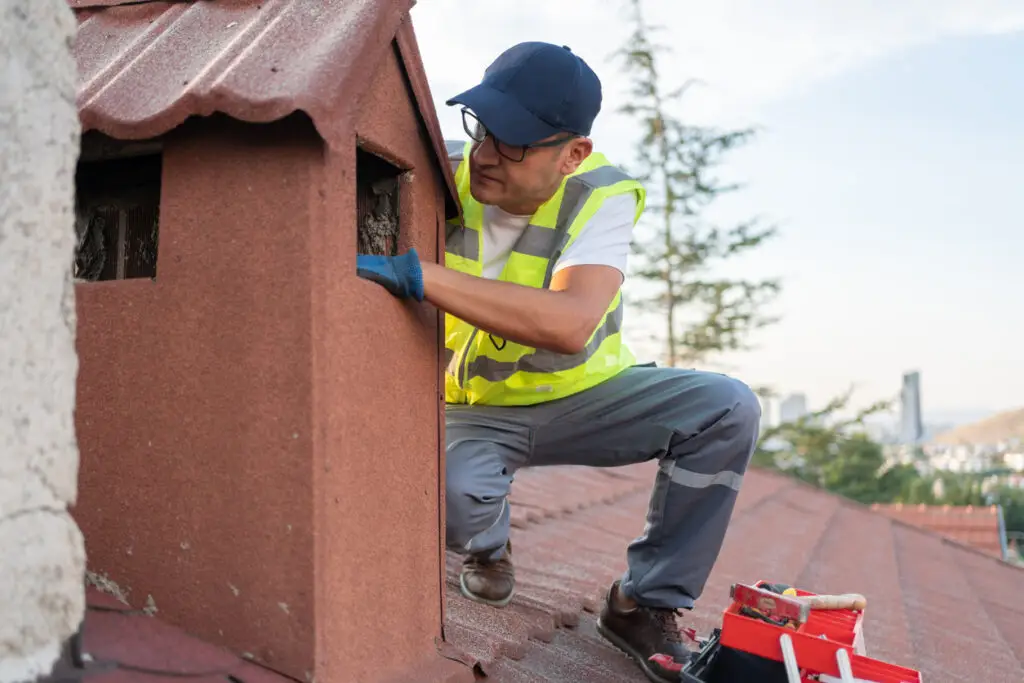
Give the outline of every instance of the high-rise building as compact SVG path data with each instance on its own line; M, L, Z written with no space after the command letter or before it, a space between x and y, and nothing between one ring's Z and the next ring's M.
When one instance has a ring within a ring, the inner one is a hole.
M789 395L779 403L779 422L782 423L792 422L804 416L808 413L806 396L802 392Z
M920 372L914 371L905 373L903 377L901 395L901 411L900 418L901 422L900 437L901 443L908 445L918 444L923 435L923 427L921 407L921 395Z
M760 430L762 434L768 429L775 425L774 418L774 404L775 402L771 396L757 394L761 409Z

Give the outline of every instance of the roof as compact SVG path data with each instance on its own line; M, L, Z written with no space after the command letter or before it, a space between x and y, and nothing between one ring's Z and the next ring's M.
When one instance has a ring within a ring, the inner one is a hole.
M874 504L871 509L911 525L932 531L975 548L999 558L1004 558L1004 537L1000 506L972 506L883 504Z
M356 106L372 81L376 67L396 40L416 104L429 133L439 168L449 188L449 215L453 215L455 191L445 147L409 15L415 0L219 0L215 2L134 0L67 0L79 22L74 49L80 75L77 103L83 131L95 130L121 140L147 139L165 134L193 115L224 114L244 122L267 123L300 111L308 115L326 143L336 148L350 143Z
M868 655L923 671L925 681L1024 680L1024 606L1017 597L1024 582L1024 571L948 539L871 511L865 507L775 473L753 470L748 473L722 553L696 609L683 620L704 635L720 623L731 583L764 579L790 583L815 592L858 592L866 595L865 636ZM447 640L477 666L478 678L506 683L544 682L641 683L647 680L629 660L605 643L595 631L595 615L607 586L624 570L625 546L642 531L655 463L606 470L564 467L521 470L513 487L513 556L520 589L508 608L497 609L470 602L459 595L455 580L459 558L449 555Z
M86 594L87 606L86 618L82 630L82 653L87 655L83 672L66 659L59 661L48 679L55 682L82 680L92 683L126 683L143 680L153 683L168 683L185 679L195 683L294 683L291 679L240 658L225 650L195 638L161 620L129 607L111 596L89 587Z

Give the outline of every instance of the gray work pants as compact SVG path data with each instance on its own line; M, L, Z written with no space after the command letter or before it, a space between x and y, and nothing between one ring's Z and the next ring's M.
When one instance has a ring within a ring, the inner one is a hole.
M620 466L656 459L662 464L655 478L646 524L641 536L629 544L622 590L627 596L652 607L693 608L717 559L742 481L757 439L761 409L755 394L741 382L721 374L680 369L636 366L591 389L563 399L528 407L449 405L446 409L447 453L447 541L452 550L495 558L502 556L511 526L508 497L516 469L548 465Z

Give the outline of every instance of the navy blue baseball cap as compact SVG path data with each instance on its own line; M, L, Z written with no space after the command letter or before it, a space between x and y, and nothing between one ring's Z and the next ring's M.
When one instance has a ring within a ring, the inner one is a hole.
M480 84L448 100L447 105L460 104L469 108L483 125L500 141L512 145L527 145L562 132L588 136L601 107L602 93L600 80L593 70L567 47L541 42L524 42L507 49L487 68Z

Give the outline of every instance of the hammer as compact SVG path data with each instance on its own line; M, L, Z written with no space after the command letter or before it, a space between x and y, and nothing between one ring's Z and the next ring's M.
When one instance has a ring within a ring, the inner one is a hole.
M866 599L863 595L854 593L848 593L848 594L797 596L797 599L807 603L812 610L863 610L866 606Z
M857 610L863 610L866 606L866 597L856 593L802 596L797 595L795 589L785 584L776 584L762 583L757 587L779 594L794 598L808 605L811 610L838 610L842 609Z

